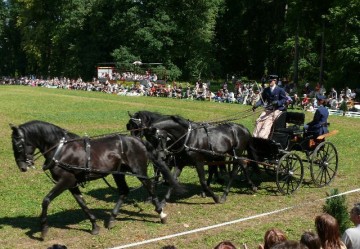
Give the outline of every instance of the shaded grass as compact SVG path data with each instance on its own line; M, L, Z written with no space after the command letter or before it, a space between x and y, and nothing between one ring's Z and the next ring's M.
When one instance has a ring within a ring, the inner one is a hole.
M143 202L146 195L142 189L133 190L129 197L129 201L123 208L117 220L116 227L109 231L102 228L98 236L91 236L88 232L92 226L69 193L64 193L52 202L49 209L49 238L43 242L39 241L39 215L43 198L54 185L40 169L42 158L36 162L37 168L26 173L19 172L14 161L11 147L9 123L19 124L36 119L53 123L81 135L96 135L115 132L124 132L128 117L127 111L149 110L169 114L177 114L194 121L209 121L227 118L237 113L241 117L243 111L250 107L241 105L160 98L132 97L123 97L101 93L27 87L21 86L0 86L0 183L0 194L2 205L0 212L0 241L3 248L45 248L55 243L65 244L70 248L106 248L213 225L290 206L297 207L286 212L249 220L218 228L141 246L141 248L158 248L167 244L173 244L180 248L211 248L223 239L233 240L238 246L246 242L250 248L256 248L267 228L275 226L286 231L290 239L298 239L304 230L313 228L313 218L321 212L322 201L313 201L325 197L330 188L337 188L342 192L358 187L360 154L358 143L360 139L360 120L343 117L329 117L330 129L337 129L341 132L327 140L336 144L339 154L339 173L330 187L316 188L311 183L305 184L293 196L282 196L277 192L274 178L266 174L257 177L259 184L259 191L255 194L251 193L245 183L239 179L234 184L226 203L216 206L210 198L199 198L200 186L194 169L190 167L184 169L180 179L189 191L183 195L175 197L165 208L165 212L170 214L168 224L162 226L151 204ZM89 207L93 210L101 225L108 217L116 199L116 193L100 180L89 183L82 189ZM251 116L237 121L252 130L257 116ZM139 187L139 181L127 176L131 188ZM350 205L359 199L359 193L347 196ZM220 195L223 187L215 183L214 188ZM159 191L162 196L166 188L159 185ZM312 118L312 113L306 113L306 121ZM307 172L306 180L310 179ZM112 179L107 179L114 185Z

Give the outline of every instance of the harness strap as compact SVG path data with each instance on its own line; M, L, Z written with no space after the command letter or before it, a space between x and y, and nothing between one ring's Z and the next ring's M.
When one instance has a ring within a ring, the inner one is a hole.
M213 151L213 147L211 141L211 137L210 135L209 137L210 133L208 129L208 125L202 125L205 131L207 137L208 143L208 149L211 151Z
M90 156L91 150L90 139L89 137L85 137L84 140L85 151L86 153L85 168L90 169L92 168L91 161L91 154Z
M44 171L49 169L53 167L59 163L59 160L60 154L64 145L67 142L64 136L60 141L58 145L57 146L56 150L52 159L48 164L44 164L42 168L43 168Z

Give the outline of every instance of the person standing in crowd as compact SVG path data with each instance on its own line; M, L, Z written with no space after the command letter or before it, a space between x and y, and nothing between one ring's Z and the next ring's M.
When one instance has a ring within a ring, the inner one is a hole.
M352 92L350 88L348 87L346 87L345 90L345 96L349 99L353 98L352 97Z
M260 244L258 248L259 249L269 249L273 247L275 245L282 242L287 240L287 237L283 231L279 229L275 228L271 228L265 232L264 239L264 244Z
M359 249L360 247L360 203L356 203L350 212L350 218L353 223L354 223L355 227L346 229L342 236L342 240L348 249Z
M320 135L325 134L329 132L327 127L328 125L327 120L329 115L329 111L328 110L324 105L325 100L325 96L321 95L317 95L319 96L316 96L317 102L318 107L314 115L313 120L304 126L305 131L310 134L315 136L316 137Z
M337 92L334 87L332 87L330 92L330 96L329 97L333 99L337 100L338 98Z
M297 241L288 240L277 244L270 249L309 249L306 246Z
M236 249L236 246L230 241L223 241L221 242L214 247L214 249Z
M304 245L309 249L321 249L321 246L319 238L317 234L313 232L309 231L307 231L303 233L300 240L300 243Z
M253 112L258 107L265 104L265 111L263 111L257 120L255 129L253 133L254 136L257 137L268 139L271 132L272 125L275 120L281 113L281 112L286 110L286 105L287 99L286 94L284 89L276 85L277 79L269 79L269 87L265 88L262 93L260 99L253 107Z
M337 220L332 216L330 214L324 213L324 214L317 216L315 220L315 225L320 241L322 249L347 249L344 243L341 241L340 236L339 226Z

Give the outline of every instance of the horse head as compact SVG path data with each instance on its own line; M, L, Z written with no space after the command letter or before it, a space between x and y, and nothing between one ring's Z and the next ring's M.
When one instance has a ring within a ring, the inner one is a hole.
M19 169L23 172L26 172L28 168L34 165L34 159L33 155L35 150L35 146L26 141L26 137L24 131L20 128L12 124L10 124L10 126L12 130L12 143L15 160Z
M130 112L128 112L128 114L130 118L126 126L128 131L130 131L130 134L133 136L142 137L144 136L143 131L144 127L145 128L141 118L139 116L139 112L138 112L134 114L130 114Z
M10 125L12 131L12 140L14 155L17 164L21 171L27 171L27 168L34 165L34 153L37 148L45 158L47 163L51 159L54 152L54 149L59 142L61 138L65 137L68 138L76 138L79 136L67 131L53 124L43 121L33 120L20 125L21 126Z

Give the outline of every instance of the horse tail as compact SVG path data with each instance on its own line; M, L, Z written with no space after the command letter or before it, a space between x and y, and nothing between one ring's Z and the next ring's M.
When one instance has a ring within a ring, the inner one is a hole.
M164 155L153 147L151 143L145 140L146 141L143 141L145 145L150 159L154 164L154 166L158 168L162 174L164 178L170 185L173 188L176 193L180 193L180 194L185 192L185 188L177 181L171 172L171 171L163 158Z

